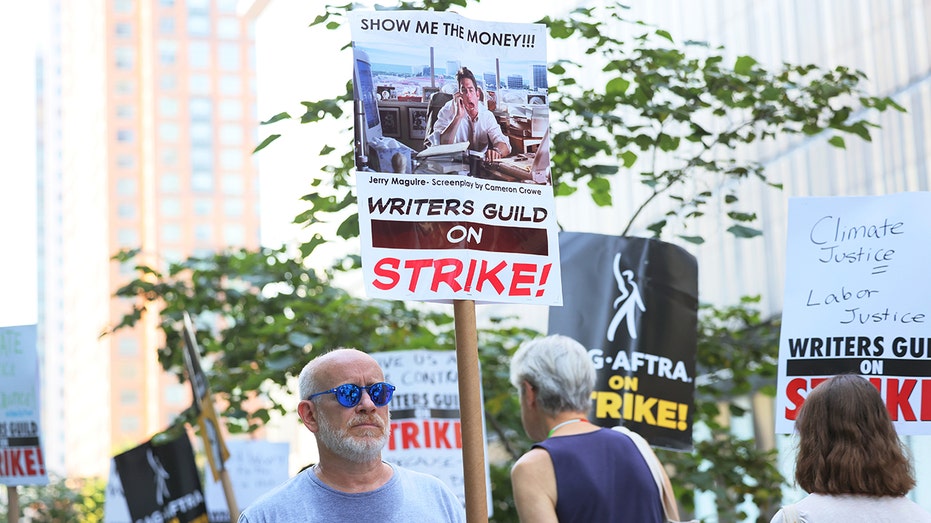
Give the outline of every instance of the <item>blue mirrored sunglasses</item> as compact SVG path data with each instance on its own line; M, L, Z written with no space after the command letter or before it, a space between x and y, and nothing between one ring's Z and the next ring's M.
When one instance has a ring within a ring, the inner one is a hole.
M336 395L336 399L343 407L350 408L354 407L362 400L362 390L367 391L374 405L381 407L387 405L391 399L396 387L386 382L380 382L365 386L360 386L353 384L344 384L329 390L312 394L306 399L310 400L317 396L331 393Z

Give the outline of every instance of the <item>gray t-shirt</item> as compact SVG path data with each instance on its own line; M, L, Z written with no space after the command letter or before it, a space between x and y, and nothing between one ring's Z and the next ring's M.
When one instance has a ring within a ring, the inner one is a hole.
M311 467L261 497L242 511L238 523L371 521L381 523L442 522L456 523L465 521L465 512L461 503L447 486L435 477L389 464L395 472L386 484L375 490L363 493L347 493L336 490L323 483Z
M907 498L903 497L875 497L852 495L832 495L810 494L796 504L800 523L842 522L849 523L931 523L931 514ZM785 516L784 511L780 509L771 520L771 523L791 523Z

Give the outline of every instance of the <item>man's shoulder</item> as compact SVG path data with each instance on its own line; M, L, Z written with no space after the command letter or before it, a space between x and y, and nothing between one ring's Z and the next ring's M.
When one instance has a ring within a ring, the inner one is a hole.
M243 510L243 513L248 519L240 521L265 521L262 516L269 508L282 507L288 505L281 502L296 494L292 494L295 490L299 488L300 483L307 480L308 471L304 471L280 484L263 494Z

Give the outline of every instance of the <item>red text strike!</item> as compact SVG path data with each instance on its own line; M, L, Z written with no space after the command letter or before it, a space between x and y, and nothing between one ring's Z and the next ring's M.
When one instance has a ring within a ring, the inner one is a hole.
M0 477L21 477L40 476L45 474L41 450L36 447L22 447L20 448L14 448L0 449Z
M467 266L462 260L454 258L437 258L402 260L398 258L389 257L380 259L374 266L375 280L371 283L379 290L386 291L394 289L400 285L405 285L410 292L425 291L424 287L428 285L430 291L436 293L444 286L453 292L493 292L499 295L516 296L530 296L534 291L533 287L537 285L536 296L542 296L552 264L520 263L509 263L502 260L492 267L487 260L470 259Z
M931 421L931 379L910 379L869 377L868 379L884 396L887 409L893 421ZM803 393L808 391L827 380L827 378L795 378L790 381L786 388L787 399L790 405L785 411L785 417L789 420L795 420L799 409L804 401ZM913 394L918 395L920 408L917 416L909 400ZM915 390L920 383L920 390Z
M391 422L391 431L388 446L389 450L404 449L462 449L461 421L412 420L410 421Z

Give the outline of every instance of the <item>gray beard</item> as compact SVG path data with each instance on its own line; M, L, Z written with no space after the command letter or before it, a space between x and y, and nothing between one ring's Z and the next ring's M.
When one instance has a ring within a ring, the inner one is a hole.
M389 417L381 433L375 433L375 429L369 431L361 437L350 435L348 427L334 427L325 416L318 416L318 430L315 435L323 446L345 459L354 463L364 463L375 460L380 460L381 452L387 443L390 432L390 412ZM358 418L353 418L348 424L352 424Z

